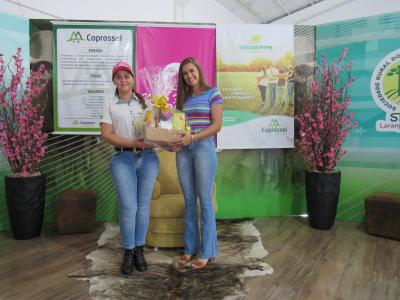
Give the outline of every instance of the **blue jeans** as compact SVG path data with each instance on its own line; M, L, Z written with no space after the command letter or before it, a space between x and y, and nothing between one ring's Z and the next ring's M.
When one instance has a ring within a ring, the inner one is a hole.
M184 222L185 226L184 229L185 255L192 255L196 253L199 258L206 259L217 256L218 251L215 213L213 205L213 186L216 174L217 161L214 137L209 137L193 142L191 145L185 146L176 154L178 175L182 191L183 191L185 202ZM201 232L199 235L197 205L197 200L198 196L200 201L201 215Z
M267 86L259 85L258 86L262 100L262 104L264 105L266 100L266 94Z
M283 105L285 104L286 92L286 87L284 85L280 86L278 84L277 89L276 98L278 105Z
M270 104L272 106L274 106L275 101L276 97L276 92L277 84L275 83L269 83L269 88Z
M294 86L295 82L293 81L288 81L288 86L287 84L288 92L289 102L293 102L294 100Z
M110 171L114 182L118 197L120 230L121 231L123 246L126 249L133 249L134 247L144 245L148 227L150 214L150 206L153 189L159 170L159 162L158 157L154 151L150 150L146 150L138 153L130 152L116 152L111 160L110 167Z

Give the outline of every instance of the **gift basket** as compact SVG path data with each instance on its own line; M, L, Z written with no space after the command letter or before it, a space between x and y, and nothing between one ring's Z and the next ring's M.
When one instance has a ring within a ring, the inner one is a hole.
M168 146L170 142L180 135L184 135L191 129L186 125L185 114L174 109L176 97L177 77L177 70L172 64L163 68L159 67L145 68L140 71L140 78L146 91L143 95L149 108L145 113L143 123L140 125L143 138L148 142L156 143L160 146Z

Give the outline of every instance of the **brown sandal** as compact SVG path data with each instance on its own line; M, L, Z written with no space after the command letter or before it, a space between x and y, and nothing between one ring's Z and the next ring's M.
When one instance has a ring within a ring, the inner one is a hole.
M189 265L190 261L191 263L192 256L190 255L180 255L178 261L178 265L180 268L184 268L185 266Z
M192 269L200 269L206 266L207 266L210 261L210 259L196 259L191 265Z

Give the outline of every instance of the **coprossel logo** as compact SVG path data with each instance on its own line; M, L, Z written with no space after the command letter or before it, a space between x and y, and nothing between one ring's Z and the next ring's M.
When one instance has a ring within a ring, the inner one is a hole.
M84 39L79 31L73 31L70 36L68 40L66 41L68 42L79 43L81 41L85 41L85 39Z
M279 127L279 123L277 119L272 119L269 125L267 126L270 128L275 128Z
M271 119L269 124L266 126L261 128L261 131L264 133L272 134L270 133L276 134L280 134L287 133L288 129L288 127L286 126L281 126L278 119Z

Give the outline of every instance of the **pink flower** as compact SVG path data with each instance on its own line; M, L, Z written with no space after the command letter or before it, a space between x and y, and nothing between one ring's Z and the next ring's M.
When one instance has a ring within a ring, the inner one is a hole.
M348 48L344 48L342 53L339 58L337 62L338 65L340 65L344 57L345 57L348 50Z
M11 168L14 172L19 173L23 176L27 176L31 173L36 172L40 160L44 155L45 143L47 139L47 135L42 132L43 124L43 117L41 114L43 108L41 104L37 104L33 101L46 89L47 81L42 79L45 73L44 66L39 67L38 71L30 70L30 75L24 86L21 79L24 75L25 70L22 65L21 48L18 48L16 53L12 58L11 62L6 64L2 54L0 54L0 142L4 155L7 157ZM10 74L6 75L7 70Z
M328 62L324 54L320 55L322 64L316 66L315 77L311 84L312 95L308 95L303 102L304 104L301 110L295 119L297 121L300 134L296 141L299 151L312 170L317 171L324 172L333 170L346 152L340 149L351 129L357 126L358 122L354 120L354 112L346 113L351 100L350 95L350 87L355 78L351 76L352 63L344 63L348 49L345 48L336 63Z

